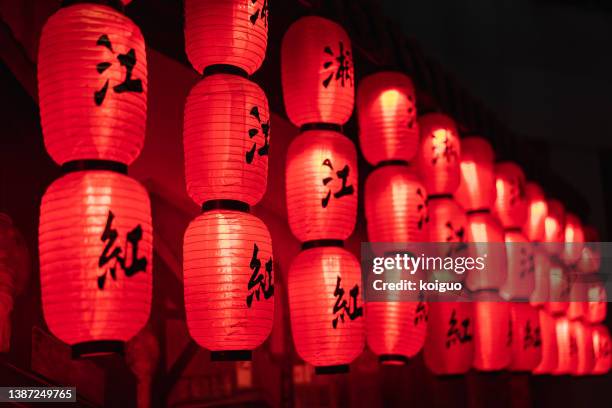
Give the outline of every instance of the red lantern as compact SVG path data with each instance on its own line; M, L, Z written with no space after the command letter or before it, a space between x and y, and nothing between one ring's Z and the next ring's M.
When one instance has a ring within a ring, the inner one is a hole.
M357 209L357 193L358 175L356 151L352 142L342 134L333 131L319 130L302 132L291 144L287 153L286 176L286 189L288 220L293 233L301 242L324 239L346 240L354 229Z
M509 230L505 232L507 268L507 278L500 291L501 296L505 299L519 299L524 300L529 299L533 292L535 287L535 255L533 246L527 239L520 230Z
M583 248L579 259L576 265L576 270L581 273L587 274L596 272L599 270L601 262L601 250L599 242L599 235L597 229L591 226L585 226L583 230L584 234L585 244Z
M556 319L546 311L540 309L539 313L542 345L542 357L540 363L533 371L534 374L551 374L557 368L558 355L558 351L556 329Z
M607 297L606 290L602 282L598 279L595 281L590 283L587 293L588 300L587 304L585 320L590 323L602 323L606 317L607 309Z
M549 297L550 301L545 304L547 311L553 315L564 314L567 310L569 305L568 298L570 289L569 282L569 277L563 265L555 260L551 260L549 271Z
M501 301L495 292L481 292L474 294L474 356L473 366L478 370L483 371L495 371L500 370L506 367L510 364L512 356L512 322L510 316L510 312L509 303Z
M531 371L538 366L542 358L542 343L540 321L538 310L527 303L521 302L514 302L510 304L510 311L512 323L512 361L510 365L510 370L515 371Z
M527 214L526 185L525 175L519 166L511 162L503 162L495 165L496 181L496 197L494 209L494 213L500 221L504 228L522 228L526 220Z
M494 166L494 153L489 143L484 139L476 137L471 137L461 140L461 162L460 166L461 172L460 183L458 188L455 193L455 197L466 211L486 209L490 209L495 202L496 194Z
M219 209L205 212L191 222L184 235L183 266L186 318L190 334L198 344L217 353L213 354L212 359L250 360L251 351L263 343L272 330L274 311L274 292L272 246L271 237L265 224L253 215L239 211Z
M366 302L366 337L369 348L378 356L381 363L389 365L400 365L405 363L420 351L424 344L427 327L427 304L423 302L407 302L399 300L391 300L382 302Z
M366 77L362 79L357 90L357 109L359 125L359 137L363 155L369 163L375 165L383 161L394 160L410 161L415 156L419 142L416 99L413 83L409 77L399 72L384 71Z
M488 212L478 212L468 215L468 221L467 238L468 242L472 242L473 256L486 258L486 266L483 270L473 269L468 272L466 280L466 285L468 289L472 291L486 289L498 289L505 283L507 276L507 260L505 248L498 244L504 242L504 234L503 230L496 219ZM493 245L488 245L488 243L493 243Z
M565 242L563 250L561 254L561 258L566 265L571 265L575 263L580 259L584 245L584 233L582 229L582 224L579 218L575 215L571 213L567 213L565 218L564 235L564 242Z
M565 213L563 205L558 200L551 200L547 201L548 213L545 220L545 240L546 244L545 247L548 253L552 255L559 255L563 249L564 235Z
M147 65L144 39L139 29L129 18L109 7L95 4L78 4L62 8L49 19L43 29L39 46L38 65L38 79L41 120L46 148L52 158L59 164L77 160L90 159L109 160L129 164L138 156L144 141L147 104Z
M543 191L538 185L532 182L528 182L525 186L525 193L527 204L527 215L523 230L528 239L533 242L540 242L544 241L545 233L545 221L548 211L546 199Z
M250 75L260 67L266 52L268 29L269 0L228 0L224 1L204 0L185 0L185 45L188 58L196 70L201 74L207 66L218 65L230 65L238 67Z
M612 343L609 331L605 326L600 324L592 327L593 350L594 350L595 363L591 374L599 375L606 374L610 372L612 361Z
M61 340L73 346L73 354L77 356L88 354L93 351L102 352L116 351L142 328L148 320L152 293L152 229L149 199L145 189L137 182L121 174L108 171L79 171L65 175L51 184L42 199L39 232L39 245L42 301L45 320L51 332Z
M577 361L575 369L572 373L573 375L582 376L591 374L595 364L595 359L593 347L593 337L591 327L587 324L580 321L570 322L570 328L576 341L577 349Z
M530 297L530 303L535 307L542 307L550 297L550 260L548 255L543 248L539 246L534 246L534 257L533 261L534 269L534 290Z
M473 360L474 346L473 338L474 334L473 304L468 302L429 302L429 316L427 328L427 335L424 347L424 360L428 369L437 375L446 375L465 374L470 368Z
M258 203L266 190L270 124L267 98L262 90L254 83L237 75L217 74L206 77L195 86L188 96L185 109L184 132L185 166L188 193L193 200L200 204L208 200L228 199L242 201L252 205Z
M460 179L460 162L461 152L457 128L453 120L446 115L435 113L430 113L419 118L420 136L421 140L416 162L419 174L427 190L430 195L449 194L453 193L459 185Z
M562 316L556 319L556 331L558 356L557 365L551 374L558 375L572 374L576 369L578 361L578 349L576 339L571 329L570 322L566 317Z
M288 294L291 319L291 325L296 351L301 358L314 366L319 373L344 371L348 369L347 365L362 352L365 342L360 264L351 253L340 247L316 247L300 252L291 265L288 278Z
M281 53L281 76L284 100L288 117L293 124L300 126L311 123L328 123L340 125L344 124L352 114L354 103L354 85L353 58L350 39L341 26L329 20L315 16L308 16L299 19L289 27L283 38Z

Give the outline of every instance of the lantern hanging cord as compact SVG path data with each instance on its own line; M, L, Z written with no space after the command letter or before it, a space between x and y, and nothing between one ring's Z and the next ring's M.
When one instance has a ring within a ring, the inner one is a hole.
M430 200L445 199L452 199L452 194L431 194L433 195L428 195L427 199L428 203Z
M341 248L345 246L342 240L332 239L321 239L319 240L314 240L306 241L302 243L301 249L304 250L321 247L339 247Z
M467 215L480 214L485 214L490 213L490 209L484 208L480 208L482 209L467 210L466 213Z
M387 166L409 166L409 162L404 160L398 160L385 160L377 163L374 167L376 169Z
M205 212L213 210L230 210L248 213L250 212L250 205L242 201L237 200L225 199L220 199L218 200L213 200L205 201L202 205L202 212Z
M227 64L215 64L206 67L203 71L203 75L204 77L217 74L227 74L239 76L244 78L248 78L248 73L243 69L239 67L233 65Z
M122 174L127 174L127 165L123 163L115 161L109 160L103 160L94 159L90 160L79 160L69 161L61 165L61 169L64 174L73 172L91 170L103 170L110 171Z
M300 128L300 134L306 131L315 130L321 130L334 131L342 134L342 125L331 123L318 122L309 123L303 124Z
M61 5L62 8L72 6L78 4L95 4L107 6L113 8L121 13L125 13L125 7L120 0L62 0Z

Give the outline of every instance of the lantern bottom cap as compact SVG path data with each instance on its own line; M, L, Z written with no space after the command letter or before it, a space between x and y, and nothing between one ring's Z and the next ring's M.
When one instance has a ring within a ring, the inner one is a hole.
M99 341L92 341L73 344L71 348L72 354L72 359L77 359L113 354L124 355L124 342L116 340L101 340Z
M211 355L210 360L214 362L227 361L252 361L252 350L223 350L221 351L211 351Z
M379 356L379 363L383 365L396 366L407 365L409 361L408 357L404 355L398 354L383 354Z
M349 371L349 366L350 365L346 364L345 365L341 365L321 366L316 366L315 369L315 374L321 375L322 374L326 375L327 374L341 374L348 373Z

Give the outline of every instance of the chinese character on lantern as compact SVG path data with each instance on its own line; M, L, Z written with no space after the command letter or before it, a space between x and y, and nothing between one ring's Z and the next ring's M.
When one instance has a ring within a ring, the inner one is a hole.
M458 153L455 145L453 141L452 136L449 136L450 132L445 129L438 129L432 133L432 146L431 148L433 152L431 162L433 165L437 164L438 160L442 158L447 162L457 161L458 157Z
M345 83L352 83L351 68L351 61L350 50L349 48L345 49L343 42L341 40L339 43L338 55L334 54L331 46L326 46L323 51L334 59L326 61L323 65L323 68L329 71L329 75L323 80L323 85L326 89L332 80L333 79L340 82L341 87L345 87Z
M268 0L263 0L263 5L262 7L257 9L250 17L250 21L254 26L258 20L259 19L263 20L265 28L268 24L269 4ZM254 5L256 4L258 0L251 0L251 4Z
M350 169L348 165L345 165L341 170L336 172L337 177L342 183L341 188L333 194L334 198L338 199L344 196L348 195L352 195L354 192L354 188L351 184L347 186L347 180L349 175ZM332 190L329 189L325 197L321 201L322 207L326 208L328 204L331 197ZM322 165L327 167L333 170L333 165L330 159L325 159ZM323 185L327 186L331 182L333 181L333 177L327 177L322 180Z
M417 211L419 215L418 228L421 231L424 225L424 224L429 222L429 217L427 209L426 199L424 193L419 187L416 192L417 196L421 199L417 205Z
M427 322L428 318L427 312L427 308L426 303L422 302L424 301L419 301L416 307L414 322L415 327L416 326L418 325L422 322Z
M363 308L357 306L357 304L359 293L359 286L356 284L349 292L350 298L348 302L344 297L345 290L340 285L342 277L338 276L335 290L334 291L334 296L336 297L336 301L333 307L332 313L335 317L332 321L332 327L336 330L339 318L343 323L345 314L352 320L354 320L363 315Z
M255 128L249 129L248 134L250 139L256 136L261 131L264 137L264 145L257 150L257 145L254 141L252 148L245 154L247 164L251 164L254 158L256 150L259 156L267 156L269 149L269 139L270 121L262 122L257 106L255 106L250 110L250 115L254 117L258 121L259 129Z
M536 348L541 347L541 332L539 326L534 329L532 328L530 320L527 320L525 324L524 336L523 341L523 347L525 350L529 348Z
M274 293L274 287L272 279L273 262L271 256L264 266L265 274L260 274L261 262L257 255L259 250L258 246L254 244L253 252L249 267L253 271L248 284L248 293L246 300L247 307L251 307L254 295L258 301L260 298L260 293L263 294L264 299L269 299Z
M472 336L473 335L469 334L470 318L465 318L461 323L459 328L458 323L456 316L456 309L453 309L449 321L449 329L447 333L446 344L446 348L449 348L454 345L458 343L463 343L468 342L472 340Z

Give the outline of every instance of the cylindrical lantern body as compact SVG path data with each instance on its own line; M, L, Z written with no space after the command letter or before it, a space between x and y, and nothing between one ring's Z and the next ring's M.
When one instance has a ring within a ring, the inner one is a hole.
M473 339L474 333L473 304L469 302L429 302L429 316L427 330L427 335L424 347L424 360L427 368L437 375L453 375L466 373L471 368L474 351L474 343Z
M419 118L420 142L416 163L419 175L425 187L430 195L445 194L452 194L460 184L460 147L458 130L453 120L445 115L437 113L430 113Z
M461 140L461 165L460 163L461 174L459 187L455 193L455 197L466 211L485 209L490 209L494 204L496 195L494 165L494 153L489 143L484 139L477 137L470 137Z
M576 271L587 274L596 272L599 270L601 262L601 248L599 242L600 238L597 230L591 226L585 226L583 230L584 232L585 244L581 252L581 255L576 265Z
M588 295L590 283L586 281L586 277L581 275L575 275L569 277L569 286L568 307L566 311L566 316L571 320L586 319L586 316L588 308Z
M526 181L524 173L519 166L511 162L503 162L495 165L496 183L496 198L493 212L500 221L504 228L522 228L526 220L528 203L526 197Z
M368 176L365 186L365 214L367 222L368 235L370 242L400 243L415 242L427 242L428 230L427 192L411 166L391 165L376 169Z
M274 291L272 245L270 234L265 224L252 214L230 210L212 210L202 214L192 221L185 232L183 250L183 268L186 318L189 331L192 337L199 345L213 351L249 351L261 345L271 332L274 313Z
M592 327L593 350L594 350L595 363L591 374L599 375L606 374L610 371L612 362L612 343L609 331L606 326L600 324Z
M547 201L548 212L545 221L545 237L544 242L546 242L545 246L544 246L547 252L552 255L560 255L564 247L564 234L565 214L565 210L562 204L556 200Z
M570 288L569 281L569 277L564 265L555 260L551 260L549 271L549 297L550 301L545 303L546 310L553 315L557 315L564 314L567 310L569 306L569 294Z
M599 280L590 283L587 294L588 300L585 320L589 323L594 324L603 322L606 317L607 307L608 303L606 290L604 284Z
M500 290L500 294L503 298L508 300L515 299L529 299L533 292L535 287L535 255L533 246L527 239L520 230L509 230L505 232L507 267L507 277L505 282Z
M74 160L110 160L130 164L138 155L144 143L147 103L147 65L144 39L139 29L129 18L109 7L95 4L78 4L58 10L48 21L43 28L39 47L38 62L38 84L41 120L46 150L59 165Z
M542 357L540 363L533 371L534 374L542 375L543 374L551 374L557 368L558 354L556 327L556 318L544 310L540 309L539 312L541 333L542 345Z
M502 228L494 217L487 212L468 214L467 240L472 243L473 256L486 258L486 268L480 270L476 268L467 272L466 284L468 289L473 291L485 289L498 289L503 285L506 280L507 272L507 261L506 252L504 246L499 243L504 243L504 233Z
M510 371L531 371L539 365L542 357L542 346L541 331L539 313L537 309L529 304L524 302L514 302L510 304L510 309L512 324L512 360L510 367Z
M560 257L565 264L572 265L580 259L584 246L585 239L581 221L577 216L571 213L567 213L565 218L564 235L564 247Z
M534 246L534 290L530 297L530 303L536 307L543 307L550 297L550 260L546 251L540 246Z
M185 46L187 55L194 68L201 74L207 66L216 65L230 65L238 67L251 74L259 68L265 56L268 31L269 0L233 0L217 1L185 0Z
M569 319L564 316L556 318L556 331L558 356L557 365L551 374L558 375L564 375L573 373L576 369L578 361L578 352L576 339L572 331Z
M527 182L525 188L525 192L527 204L527 215L523 230L528 239L533 242L543 242L545 237L545 221L548 211L547 202L543 191L538 185L532 182Z
M358 177L357 159L354 145L348 138L338 132L322 130L312 130L301 133L291 144L287 153L286 174L286 192L288 219L292 233L302 242L311 240L330 239L346 240L353 231L356 217L358 197L357 191Z
M493 292L482 292L473 294L474 324L474 354L473 367L481 371L495 371L500 370L506 367L510 364L512 356L512 322L510 316L510 312L509 303L503 301Z
M281 50L281 76L285 108L290 121L298 126L310 123L329 123L343 125L352 114L354 103L354 83L353 60L350 38L341 26L327 19L315 16L308 16L301 18L291 25L284 35Z
M576 341L577 349L577 361L573 375L582 376L591 374L595 364L595 359L593 347L593 338L591 326L580 321L570 322L570 328Z
M242 201L252 205L256 204L266 191L270 126L268 104L265 94L255 83L239 76L227 74L217 74L206 77L193 88L186 101L184 127L185 172L188 193L195 202L201 204L205 201L221 199Z
M375 165L383 161L392 160L400 160L409 161L413 159L417 151L419 140L416 99L414 87L410 78L401 72L382 71L366 77L361 80L357 89L357 109L359 125L359 138L363 155L369 163Z
M143 328L149 317L152 292L153 239L149 198L144 188L137 182L122 174L97 170L70 173L53 182L42 198L39 231L39 246L42 302L45 320L51 332L62 341L72 345L79 343L98 341L127 341Z
M342 366L349 364L362 352L365 340L360 264L350 252L338 247L318 247L301 251L293 261L288 274L288 293L292 334L297 353L304 360L318 368Z

